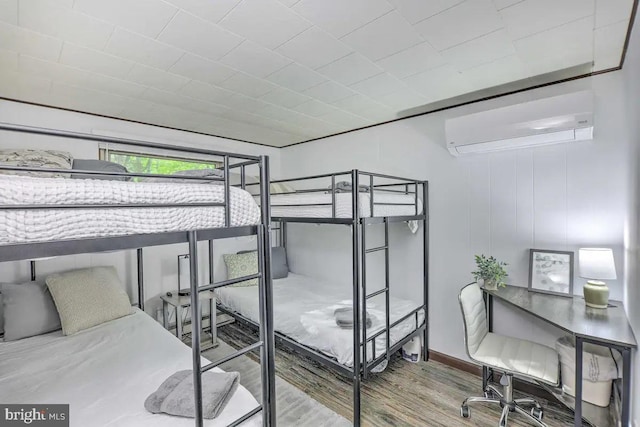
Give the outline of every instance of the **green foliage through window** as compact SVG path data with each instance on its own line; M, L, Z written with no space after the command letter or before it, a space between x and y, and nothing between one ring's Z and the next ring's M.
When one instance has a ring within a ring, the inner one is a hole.
M220 165L215 162L204 162L192 160L176 158L151 156L122 152L108 151L108 160L124 166L130 173L144 173L169 175L179 171L189 170L214 169Z

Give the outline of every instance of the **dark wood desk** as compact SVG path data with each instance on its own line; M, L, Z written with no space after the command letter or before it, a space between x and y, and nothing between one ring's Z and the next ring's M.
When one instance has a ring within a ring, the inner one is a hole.
M582 397L583 343L588 342L619 350L623 358L623 370L620 420L623 426L628 426L630 421L630 412L631 350L637 348L637 343L625 312L622 302L611 300L609 309L594 309L586 306L582 297L564 297L533 292L529 292L527 288L512 286L507 286L494 291L483 289L487 300L487 310L489 330L492 331L492 311L493 297L558 327L574 337L576 345L575 414L574 423L576 427L582 426L583 406ZM487 382L488 372L483 375L483 381Z

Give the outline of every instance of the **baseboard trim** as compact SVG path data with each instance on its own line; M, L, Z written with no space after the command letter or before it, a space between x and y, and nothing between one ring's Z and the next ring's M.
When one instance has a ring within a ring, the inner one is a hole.
M433 350L429 350L429 354L430 360L432 360L462 371L475 375L481 378L482 376L482 367L471 362L459 359ZM530 395L550 401L556 401L555 397L537 384L532 383L515 378L514 379L514 388L526 394ZM498 372L494 373L496 383L499 382L501 374Z

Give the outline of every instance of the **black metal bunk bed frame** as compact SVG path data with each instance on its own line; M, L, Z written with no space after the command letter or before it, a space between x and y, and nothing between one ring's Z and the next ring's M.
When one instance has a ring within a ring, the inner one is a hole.
M269 156L254 156L122 138L109 137L61 130L0 123L0 131L6 131L124 145L223 158L223 178L205 178L201 177L77 170L13 166L0 166L0 171L55 173L123 177L154 177L168 179L194 179L198 181L218 181L224 185L224 201L220 203L152 204L85 204L63 205L41 204L0 205L0 210L107 209L128 208L215 207L225 208L225 225L219 228L131 235L10 244L0 244L0 262L31 260L31 277L35 278L35 259L39 258L88 253L137 249L137 280L138 306L144 311L143 248L178 243L189 243L193 371L194 375L194 394L196 406L195 426L203 427L202 374L228 361L252 351L260 350L262 390L262 403L229 425L236 426L262 411L263 426L276 426L274 344L272 300L269 183ZM199 293L219 288L255 278L259 279L260 336L258 341L219 360L202 366L201 359L201 311ZM242 236L256 236L258 253L258 274L218 282L214 282L213 269L213 240ZM241 226L231 226L230 209L230 188L229 171L238 167L241 172L241 188L245 189L245 168L256 164L260 170L261 223L255 225ZM198 275L198 241L209 241L209 282L201 287Z
M353 426L361 426L361 380L367 379L373 369L397 351L415 336L422 334L422 355L424 362L429 359L428 346L429 234L429 221L428 181L410 179L382 174L354 170L348 171L272 181L272 183L289 183L330 178L331 187L305 189L279 193L284 194L317 193L331 193L331 203L276 204L272 206L283 207L306 207L331 206L331 217L272 217L271 221L280 225L271 229L279 231L279 241L286 247L287 235L287 223L336 224L349 226L353 232L351 246L352 252L353 332L354 349L360 348L362 352L354 351L353 367L349 368L336 360L275 330L275 336L277 343L335 370L353 381ZM394 322L390 324L389 223L416 221L422 222L423 256L423 299L422 304ZM368 337L365 322L361 322L366 300L385 293L385 306L386 324L384 329ZM367 295L366 280L366 254L385 250L385 287ZM338 217L336 206L336 179L341 176L350 176L351 189L360 189L361 176L368 177L369 192L351 191L351 217ZM384 224L384 245L379 247L366 248L366 226L372 224ZM416 329L394 344L390 346L390 330L415 315ZM374 216L374 207L379 206L414 206L414 214L399 216ZM385 192L414 195L413 203L387 203L375 201L375 192ZM241 323L253 328L257 328L257 324L241 314L219 305L220 310L232 316ZM360 194L369 194L369 207L371 215L366 217L361 216L360 207ZM375 339L386 333L386 346L384 354L376 358ZM367 346L370 341L372 344L373 359L368 363ZM374 185L375 178L391 182ZM419 314L422 309L425 321L420 325Z

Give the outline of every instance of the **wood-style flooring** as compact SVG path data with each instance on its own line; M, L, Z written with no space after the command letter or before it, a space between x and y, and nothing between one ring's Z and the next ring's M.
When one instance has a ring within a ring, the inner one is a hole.
M362 384L362 425L367 426L440 426L444 427L481 426L493 427L497 425L500 415L499 407L482 404L471 404L471 419L464 419L459 416L460 403L467 397L482 395L480 377L434 361L411 363L396 357L383 373L375 374ZM282 348L276 348L276 374L330 409L348 419L352 420L352 382L328 368L300 355ZM217 329L219 338L235 348L241 348L257 340L257 334L236 322ZM545 409L544 421L551 427L573 425L573 414L558 403L538 399ZM509 426L529 426L519 415L512 414L509 420ZM250 355L257 361L257 354Z

